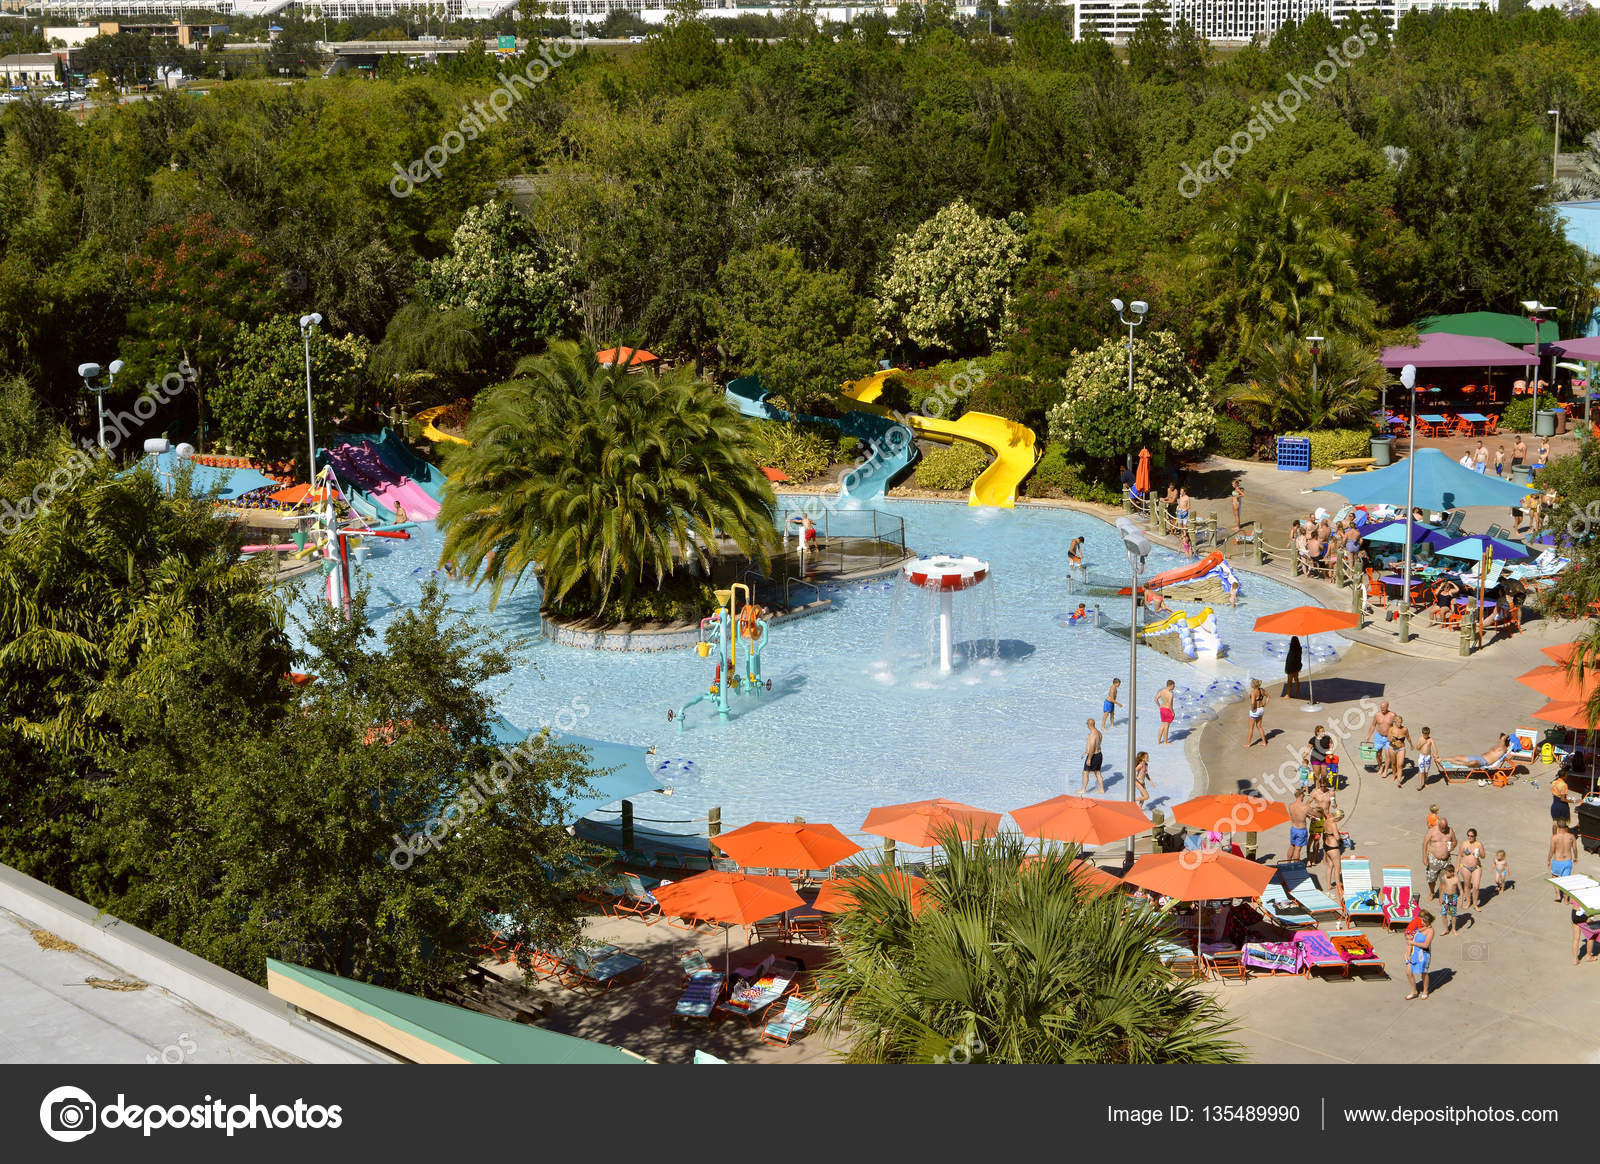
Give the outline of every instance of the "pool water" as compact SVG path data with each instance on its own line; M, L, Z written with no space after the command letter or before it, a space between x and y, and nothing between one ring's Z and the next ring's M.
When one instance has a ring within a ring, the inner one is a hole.
M987 649L959 652L956 670L942 675L929 659L931 602L897 578L823 590L833 609L773 627L761 663L771 692L733 696L730 721L720 723L710 700L689 709L682 728L667 716L710 685L714 662L688 648L656 653L593 652L536 639L498 700L500 711L521 728L537 728L572 708L559 725L580 735L658 748L652 759L667 791L634 797L636 818L666 831L703 832L707 809L720 805L725 829L758 819L827 821L856 834L870 807L941 796L1002 812L1080 788L1087 718L1100 722L1101 702L1113 676L1124 680L1119 698L1127 701L1129 644L1107 627L1127 625L1129 598L1108 592L1128 579L1127 555L1114 528L1088 515L1054 508L982 509L954 503L880 501L881 513L904 518L907 547L915 553L969 554L991 562L990 587L955 595L959 623ZM1215 608L1227 657L1213 662L1179 663L1147 647L1139 648L1139 743L1151 752L1151 808L1190 797L1193 781L1182 738L1259 675L1275 695L1281 685L1283 640L1249 630L1256 617L1305 602L1292 588L1246 572L1239 606ZM409 540L377 547L357 575L371 588L371 610L379 626L395 610L414 603L438 559L441 535L428 523ZM539 588L531 580L489 613L487 595L452 582L453 605L502 630L529 634L538 627ZM1104 742L1106 795L1125 796L1127 713L1121 709ZM1172 745L1157 748L1154 693L1170 677L1180 689ZM1067 579L1066 550L1074 536L1084 536L1088 588ZM1079 600L1102 607L1102 627L1062 625ZM1342 641L1326 635L1307 646L1307 664L1324 661ZM1151 573L1187 562L1178 553L1157 549L1146 570ZM1298 733L1305 717L1273 706L1268 717Z

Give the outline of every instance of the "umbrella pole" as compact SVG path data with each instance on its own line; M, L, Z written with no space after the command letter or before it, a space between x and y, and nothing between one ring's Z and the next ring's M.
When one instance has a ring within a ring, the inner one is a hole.
M1308 674L1307 679L1308 689L1310 696L1310 701L1302 706L1302 710L1306 712L1318 713L1323 710L1322 706L1315 701L1314 688L1314 679ZM1306 636L1308 654L1313 635Z

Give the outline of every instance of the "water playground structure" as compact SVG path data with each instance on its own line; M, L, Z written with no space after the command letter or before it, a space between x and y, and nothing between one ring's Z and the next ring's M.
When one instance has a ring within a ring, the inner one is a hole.
M736 582L728 588L715 591L719 609L700 623L701 639L693 646L700 658L716 658L713 678L706 691L691 699L675 712L669 709L668 718L677 720L679 732L685 730L688 709L701 701L713 701L721 720L727 722L730 714L730 695L735 693L758 697L770 688L770 680L762 681L761 657L769 636L769 623L760 616L760 607L752 603L749 587ZM741 638L745 640L743 676L739 671Z
M1193 616L1177 611L1155 623L1144 626L1139 633L1146 644L1173 658L1189 661L1200 659L1218 659L1224 654L1225 648L1218 634L1216 614L1208 605Z
M954 619L954 597L956 593L977 587L989 578L990 564L970 556L934 555L909 561L902 568L902 575L906 582L920 590L937 595L938 605L937 624L939 669L943 674L952 671L952 626Z
M1224 601L1239 593L1241 584L1237 574L1226 561L1222 552L1214 551L1194 563L1158 573L1143 583L1141 588L1144 593L1161 592L1164 597L1174 600L1212 602ZM1131 593L1131 588L1123 587L1117 592L1125 596Z

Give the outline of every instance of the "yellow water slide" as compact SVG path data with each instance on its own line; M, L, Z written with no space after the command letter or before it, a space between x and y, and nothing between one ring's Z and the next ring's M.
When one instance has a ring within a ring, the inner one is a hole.
M995 459L974 482L969 495L969 505L1014 508L1017 487L1032 469L1038 457L1033 431L1021 424L987 412L967 412L952 421L910 413L896 418L909 424L920 437L946 444L958 439L978 444L991 452ZM891 415L890 410L876 403L888 377L905 374L899 369L889 369L845 385L842 390L845 398L856 406L882 415Z

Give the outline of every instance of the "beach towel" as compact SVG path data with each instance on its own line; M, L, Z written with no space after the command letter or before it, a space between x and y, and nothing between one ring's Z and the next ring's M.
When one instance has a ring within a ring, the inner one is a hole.
M1242 959L1246 966L1270 973L1298 974L1303 964L1299 948L1290 942L1253 942L1244 945Z
M1345 964L1349 961L1335 947L1326 933L1320 930L1299 931L1293 940L1300 945L1303 959L1308 966L1325 965L1336 963Z

